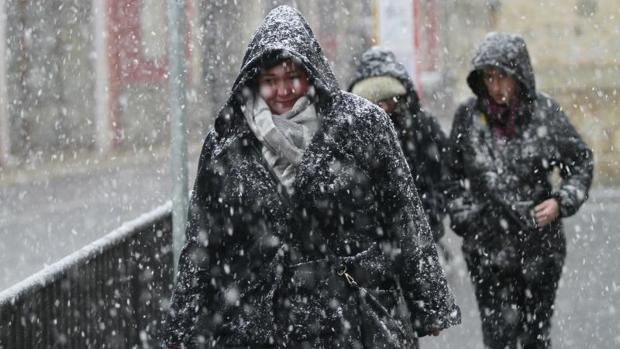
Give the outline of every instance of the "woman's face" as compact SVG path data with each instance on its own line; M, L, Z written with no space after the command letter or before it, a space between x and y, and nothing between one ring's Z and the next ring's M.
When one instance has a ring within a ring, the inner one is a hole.
M378 101L376 104L381 108L390 116L392 112L393 113L396 108L400 98L400 96L396 96L398 97L394 97Z
M258 78L258 86L260 95L266 102L273 114L280 115L285 113L291 110L296 101L307 93L310 85L306 74L304 70L290 60L284 60L273 67L262 71Z
M518 84L514 78L508 74L498 69L492 68L483 70L483 79L489 95L497 104L507 104L515 98L518 87Z

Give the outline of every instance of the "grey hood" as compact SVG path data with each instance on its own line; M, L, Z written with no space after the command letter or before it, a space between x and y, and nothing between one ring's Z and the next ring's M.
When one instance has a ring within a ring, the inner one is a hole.
M523 38L514 34L492 32L486 35L479 47L471 63L473 67L467 78L467 82L471 89L479 98L488 96L482 78L482 70L491 67L499 68L509 74L517 80L521 86L523 95L527 100L532 101L536 99L536 90L534 74L526 44Z
M404 65L398 62L393 52L377 47L373 47L362 54L360 61L356 68L353 79L348 88L348 92L352 90L354 85L362 80L370 77L385 76L393 77L402 83L406 90L410 100L408 109L412 114L416 114L420 110L419 98L412 80Z

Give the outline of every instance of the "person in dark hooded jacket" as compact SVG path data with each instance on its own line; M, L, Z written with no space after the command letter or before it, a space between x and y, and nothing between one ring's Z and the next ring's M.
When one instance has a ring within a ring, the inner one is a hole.
M410 77L403 64L397 61L393 52L378 47L374 47L364 52L361 57L349 89L353 93L361 96L380 106L390 117L398 135L401 147L410 168L436 242L445 234L442 220L445 215L441 182L447 178L447 167L443 163L447 140L444 133L434 117L421 108L418 94Z
M466 80L475 96L459 106L455 115L450 138L452 177L456 181L448 206L454 231L463 238L463 249L481 315L484 343L487 348L550 348L550 329L554 300L566 253L566 243L560 219L574 214L587 198L592 179L593 163L592 152L582 140L559 105L550 97L536 90L533 70L524 40L515 34L490 33L485 37L472 61L474 67ZM562 180L554 187L550 177L556 168Z
M460 314L439 264L427 221L393 129L384 113L369 102L340 90L320 46L300 12L283 5L271 11L252 37L230 95L205 140L191 201L186 243L179 261L179 272L165 326L164 342L168 347L265 348L377 348L410 342L408 327L420 335L434 334L460 321ZM402 299L411 314L399 310Z

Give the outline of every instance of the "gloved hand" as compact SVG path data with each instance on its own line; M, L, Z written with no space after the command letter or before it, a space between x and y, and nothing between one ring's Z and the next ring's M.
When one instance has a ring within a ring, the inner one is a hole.
M451 227L456 234L460 236L466 236L471 230L471 224L476 221L479 216L482 209L481 205L475 202L473 196L464 190L463 195L449 200L447 204L447 210L450 217Z

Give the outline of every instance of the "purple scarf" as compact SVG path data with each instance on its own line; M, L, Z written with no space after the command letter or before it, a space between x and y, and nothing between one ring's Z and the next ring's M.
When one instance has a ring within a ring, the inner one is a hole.
M494 132L494 136L499 139L500 138L511 139L516 136L516 122L518 111L518 100L512 100L508 105L496 103L492 98L488 98L486 101L487 112L489 116L489 122Z

